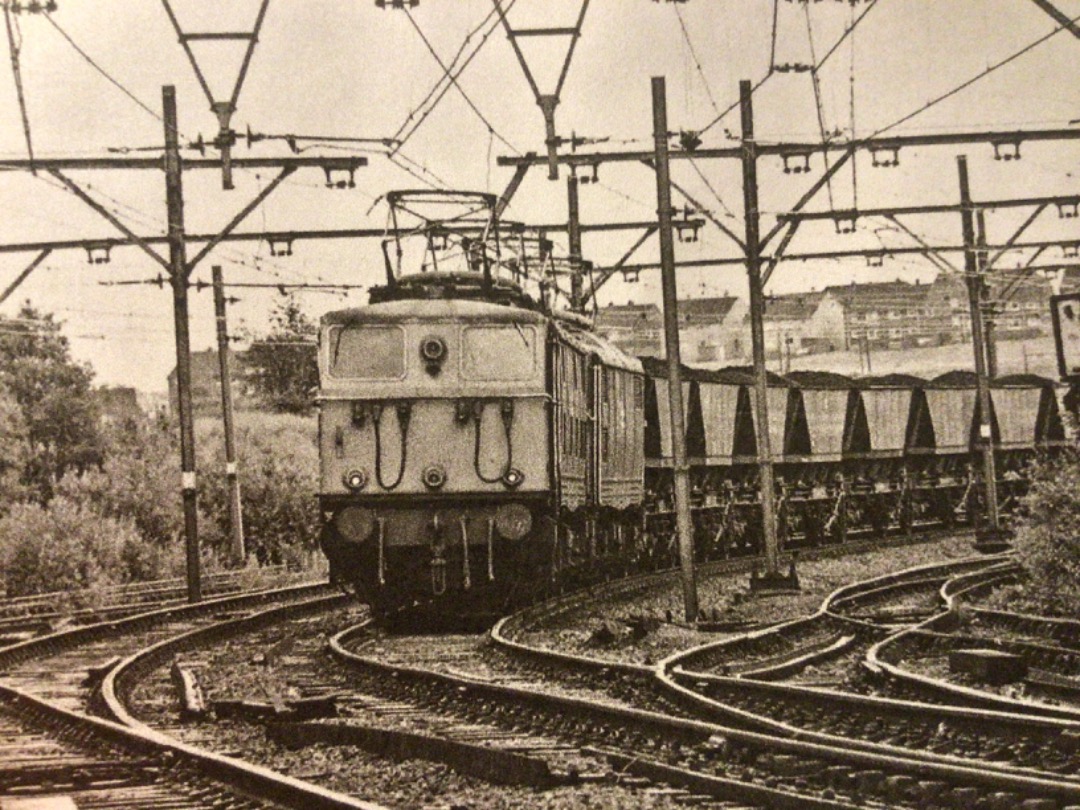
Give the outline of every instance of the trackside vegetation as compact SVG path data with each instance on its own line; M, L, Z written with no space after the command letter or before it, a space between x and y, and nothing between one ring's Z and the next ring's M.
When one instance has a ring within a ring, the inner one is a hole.
M1024 575L1016 586L994 595L994 605L1012 610L1080 619L1080 452L1074 447L1053 458L1043 459L1033 464L1031 485L1022 505L1013 544Z
M17 318L0 318L0 594L16 596L76 589L92 589L182 575L184 563L177 424L165 415L105 422L98 412L90 367L73 360L60 324L26 304ZM248 411L237 413L237 441L248 549L247 565L283 564L295 569L306 567L313 555L318 515L315 499L317 468L316 428L313 416ZM223 433L219 420L207 417L197 421L200 537L206 571L237 563L229 556Z

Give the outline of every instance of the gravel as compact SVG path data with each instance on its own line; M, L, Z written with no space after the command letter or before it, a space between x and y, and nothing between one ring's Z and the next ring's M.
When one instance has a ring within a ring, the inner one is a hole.
M970 540L966 536L908 546L894 547L845 557L803 561L798 568L801 590L796 594L751 595L747 576L717 575L698 582L699 605L710 614L715 609L720 621L734 625L745 623L766 625L798 618L816 612L826 597L840 586L917 566L951 561L975 555ZM630 631L625 620L638 616L663 617L669 610L674 617L681 616L683 600L678 583L665 590L625 599L615 599L591 607L585 615L559 616L550 623L531 627L517 636L515 640L534 646L615 661L649 665L677 652L704 643L731 637L739 633L703 633L684 625L662 622L656 630L638 638ZM602 644L598 639L613 634L615 639Z

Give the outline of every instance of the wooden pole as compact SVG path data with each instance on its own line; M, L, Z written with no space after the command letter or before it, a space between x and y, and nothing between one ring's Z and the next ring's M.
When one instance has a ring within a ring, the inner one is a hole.
M179 151L175 88L167 85L163 90L166 190L170 277L173 294L176 353L176 371L181 443L181 483L184 517L188 599L194 603L202 600L200 556L198 532L196 478L188 304L188 285L189 275L186 258L182 182L182 168Z
M769 428L767 371L764 329L764 296L761 272L760 220L756 169L757 145L754 136L751 83L745 80L740 83L740 102L742 137L741 155L742 159L745 230L745 254L748 279L757 435L757 446L763 541L766 570L763 577L754 576L751 582L753 589L765 589L795 585L779 573L779 543L776 521L775 486Z
M660 249L664 324L673 463L673 479L680 566L684 600L685 618L688 623L697 622L698 606L694 560L692 517L690 507L689 469L686 458L684 406L682 392L681 357L678 323L678 300L675 268L668 146L665 81L663 77L652 77L652 92Z
M986 526L979 525L976 532L976 547L986 551L999 550L1006 545L1000 524L996 480L996 469L991 424L991 403L987 371L985 337L986 333L983 318L983 306L985 299L984 280L981 275L977 244L974 207L971 199L966 157L962 155L957 158L958 164L962 223L965 252L965 278L968 290L973 349L980 417L977 442L982 454L986 518Z
M232 557L239 565L243 565L246 557L243 526L241 494L236 457L236 449L227 325L226 305L221 267L216 265L212 267L212 275L219 361L226 460L226 473L229 507L229 520Z

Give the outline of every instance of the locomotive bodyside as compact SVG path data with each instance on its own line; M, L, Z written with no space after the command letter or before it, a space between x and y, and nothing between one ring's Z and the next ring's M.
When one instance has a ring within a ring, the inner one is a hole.
M321 323L319 356L321 387L319 400L320 500L324 522L322 544L335 579L352 584L381 613L452 599L456 614L484 613L529 597L537 585L535 573L550 545L546 520L552 500L547 381L548 319L536 312L480 302L453 300L402 300L328 314Z

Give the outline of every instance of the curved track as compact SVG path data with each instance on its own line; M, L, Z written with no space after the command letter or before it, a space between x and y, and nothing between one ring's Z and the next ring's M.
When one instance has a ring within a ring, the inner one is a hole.
M893 807L992 807L1057 808L1080 802L1080 781L1075 777L1077 726L1069 722L758 681L753 668L738 678L686 669L680 662L707 659L702 648L652 667L603 661L527 646L511 638L518 630L542 619L573 612L597 596L648 590L664 578L657 575L600 586L535 607L500 622L489 636L387 637L374 634L367 623L339 633L330 643L334 655L352 674L332 678L348 718L281 724L271 733L297 744L316 741L362 746L413 745L414 754L444 762L472 761L475 775L537 786L608 781L634 773L647 785L672 784L674 801L728 808L732 801L755 807L855 807L877 802ZM903 610L915 615L969 587L983 585L1006 572L998 558L983 558L923 568L850 586L832 594L814 618L743 636L742 644L762 644L770 635L816 649L794 658L814 661L832 654L819 636L854 626L875 639L897 630L867 621L868 611L895 621ZM120 717L132 718L122 701L140 675L187 647L210 640L218 631L196 630L152 646L106 675L104 693ZM232 622L228 633L251 631L293 611L290 607ZM938 732L938 748L925 742L931 727ZM325 681L328 675L311 671L302 677ZM738 699L716 699L729 686ZM1047 758L1046 751L1064 751L1059 761ZM776 677L784 666L760 667ZM387 734L389 722L409 729ZM845 730L832 725L839 716L849 723ZM791 628L811 627L805 638ZM725 725L705 719L721 716Z
M6 743L6 761L17 762L21 779L4 778L1 795L77 799L79 807L110 806L141 808L232 807L267 807L372 810L377 806L273 773L262 767L220 756L143 728L132 728L89 715L96 683L115 667L117 650L144 647L151 638L175 634L180 627L212 626L224 612L241 612L274 602L300 603L326 593L326 586L308 586L214 600L190 606L151 611L121 620L82 627L11 645L0 650L0 722L12 732Z

